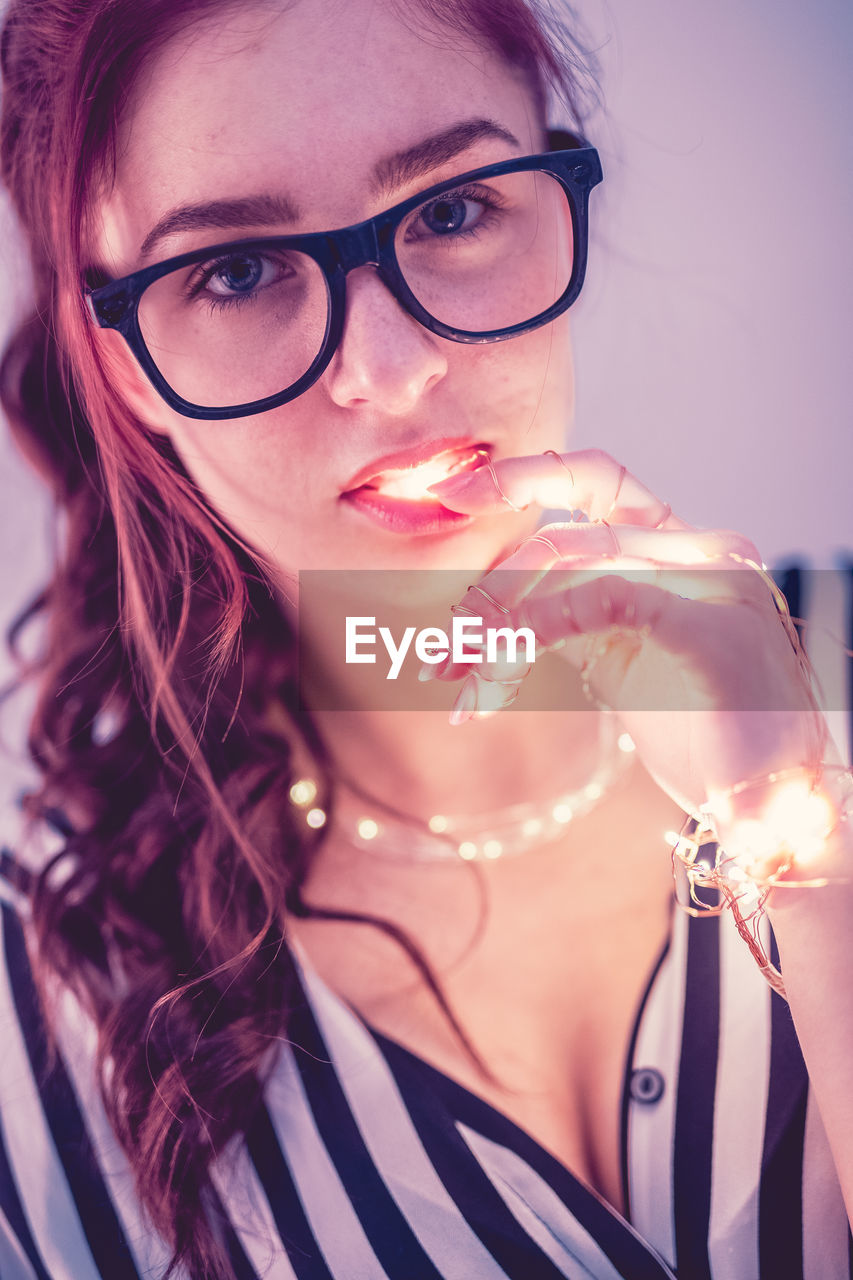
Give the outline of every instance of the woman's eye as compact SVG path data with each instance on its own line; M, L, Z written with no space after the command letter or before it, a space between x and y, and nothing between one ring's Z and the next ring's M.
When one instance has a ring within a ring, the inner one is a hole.
M473 188L447 192L421 207L413 217L406 233L406 239L452 238L475 234L482 230L488 221L502 206L497 194L487 189Z
M230 302L250 301L268 287L280 284L290 273L285 255L272 256L258 252L239 252L198 264L184 287L186 296L190 301L205 300L212 305L224 305Z
M484 206L482 202L456 195L451 195L441 198L421 210L420 219L426 228L433 233L441 235L457 233L468 228L481 216Z
M204 286L208 292L223 297L229 297L249 294L272 283L280 275L281 269L280 265L260 255L254 254L242 254L229 257L227 261L216 264L212 270L205 270Z

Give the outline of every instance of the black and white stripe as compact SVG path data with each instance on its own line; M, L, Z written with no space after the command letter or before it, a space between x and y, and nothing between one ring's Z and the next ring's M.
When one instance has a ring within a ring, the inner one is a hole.
M829 1147L809 1085L786 1004L767 987L728 917L691 919L674 909L670 939L649 980L626 1059L622 1136L627 1215L624 1219L506 1116L397 1043L373 1031L300 959L305 1003L293 1013L266 1089L264 1105L246 1136L222 1154L213 1173L237 1280L673 1280L851 1280L853 1247ZM51 1066L12 888L2 908L2 958L0 969L0 1277L9 1280L159 1280L169 1252L148 1228L135 1197L130 1171L110 1129L93 1080L94 1031L68 994L56 1003L61 1057ZM853 624L853 573L844 573L842 591L821 587L821 617L831 605ZM807 577L796 575L794 613L817 595Z

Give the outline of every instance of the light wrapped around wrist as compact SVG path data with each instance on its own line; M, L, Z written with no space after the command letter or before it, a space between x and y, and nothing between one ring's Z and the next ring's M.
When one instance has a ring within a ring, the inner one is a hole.
M823 764L817 770L798 767L772 772L760 778L743 781L710 797L696 818L689 815L679 833L666 833L671 845L677 904L690 915L719 914L728 906L737 927L771 986L781 995L786 995L781 973L771 962L758 936L765 903L772 890L816 888L846 881L850 877L831 874L826 862L832 839L849 821L853 808L853 771L841 765Z

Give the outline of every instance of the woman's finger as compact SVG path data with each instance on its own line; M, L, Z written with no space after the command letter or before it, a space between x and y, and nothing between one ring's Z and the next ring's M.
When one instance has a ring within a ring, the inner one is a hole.
M674 581L662 574L663 584L641 575L596 572L586 575L573 574L571 584L551 591L552 575L504 616L501 624L513 631L530 627L540 645L561 650L561 655L581 673L584 690L623 715L665 711L762 713L771 725L799 723L803 714L811 716L815 708L797 660L767 594L762 609L745 608L753 599L741 597L736 589L741 574L727 574L726 586L732 592L707 599L701 593L701 575L684 576L684 591L673 590ZM509 669L505 687L520 686L529 671ZM492 667L483 665L474 674L478 685L492 674ZM487 689L488 704L481 697L479 706L502 706ZM745 663L744 653L762 653L761 662Z
M553 595L598 575L623 575L637 582L650 582L686 599L714 602L750 599L757 607L768 606L770 599L765 583L757 574L742 573L745 566L758 559L758 553L747 539L732 531L668 530L654 531L633 526L567 523L546 525L520 544L512 554L470 588L452 610L454 616L481 618L487 626L507 626L509 612L523 600L535 594ZM422 678L452 681L464 678L470 669L448 659L440 665L424 667ZM539 637L545 648L555 641L551 635Z
M611 523L634 524L657 529L687 529L688 525L672 513L671 507L653 493L611 456L598 449L561 454L551 451L542 454L486 461L475 470L455 475L429 488L450 509L468 514L480 514L502 508L520 510L533 504L546 508L582 510L592 521L605 520Z
M747 594L753 589L751 577L741 577L744 565L758 558L758 553L749 541L736 532L668 529L656 531L634 526L617 526L593 522L553 524L542 527L467 591L456 607L461 612L486 617L510 609L540 584L547 593L569 584L570 575L580 569L608 573L638 570L653 575L663 570L671 577L670 588L698 599L719 595ZM737 586L725 586L727 574L738 572ZM766 589L757 578L756 599L766 595ZM692 589L685 586L688 578L695 578Z
M531 628L541 643L549 648L575 636L589 636L610 631L615 628L652 634L665 645L672 639L665 632L673 600L684 600L683 596L657 581L649 573L633 576L595 572L577 576L546 593L530 595L516 605L506 619L506 625Z
M738 532L727 530L701 530L670 525L659 530L637 525L617 525L607 521L561 522L545 525L524 541L492 573L515 567L532 568L535 561L547 567L562 561L571 561L577 557L619 561L645 559L650 565L683 566L699 569L723 562L733 569L741 567L744 561L760 559L758 551L750 541ZM480 581L487 586L490 573Z

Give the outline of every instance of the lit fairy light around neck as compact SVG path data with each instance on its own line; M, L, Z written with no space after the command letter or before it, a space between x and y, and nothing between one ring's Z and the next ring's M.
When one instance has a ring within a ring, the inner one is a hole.
M311 779L299 779L290 787L289 796L292 803L300 807L304 807L310 805L317 795L317 787L315 782Z

